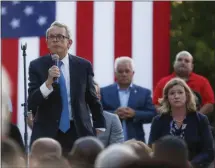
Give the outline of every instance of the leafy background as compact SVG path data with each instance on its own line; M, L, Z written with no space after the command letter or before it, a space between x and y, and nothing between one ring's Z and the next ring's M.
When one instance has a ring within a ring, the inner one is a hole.
M204 76L209 80L214 91L215 89L215 57L214 53L215 41L215 2L211 1L205 2L207 1L201 1L203 2L198 1L194 2L194 1L181 2L171 1L171 25L170 40L171 52L170 50L171 58L171 65L175 58L175 56L179 51L183 50L187 50L193 55L194 59L194 72ZM210 119L214 118L215 115L211 116L210 115ZM170 70L173 71L173 69Z

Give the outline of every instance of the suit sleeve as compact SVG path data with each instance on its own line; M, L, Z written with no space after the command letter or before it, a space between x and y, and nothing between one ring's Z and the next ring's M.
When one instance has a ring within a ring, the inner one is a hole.
M152 102L152 100L150 91L148 91L146 95L146 100L144 106L144 110L135 110L135 116L134 116L135 118L134 119L138 121L142 121L144 123L150 123L155 115L157 114L156 111L156 110Z
M199 125L200 123L199 127L201 134L202 148L202 152L196 156L195 156L191 162L194 165L207 165L211 163L214 159L214 151L213 140L212 133L210 127L209 122L206 116L202 116Z
M124 142L124 138L122 126L118 116L116 115L115 114L112 118L112 121L110 135L110 142L109 144L117 143L121 143Z
M104 118L102 105L101 104L96 94L96 91L93 82L93 76L94 76L91 64L89 63L87 71L87 82L86 99L92 114L93 121L95 129L96 128L106 128L105 118Z
M40 79L38 74L36 70L35 63L31 62L29 68L29 82L28 87L29 85L28 92L28 110L32 110L33 113L35 113L37 108L37 106L39 106L45 99L42 94L40 88L40 82L39 84Z
M157 117L154 117L152 122L151 127L149 138L149 143L148 141L149 146L153 146L151 145L154 144L156 140L158 140L160 137L161 136L160 133L161 124L160 123L160 116L155 116Z

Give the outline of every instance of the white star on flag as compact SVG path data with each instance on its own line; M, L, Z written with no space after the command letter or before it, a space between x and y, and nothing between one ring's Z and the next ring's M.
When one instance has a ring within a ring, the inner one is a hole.
M12 1L12 4L15 5L20 4L20 2L15 0L16 1Z
M7 8L3 6L1 8L1 15L6 15L7 13Z
M40 16L37 21L37 22L40 26L44 26L42 25L46 24L47 20L47 17L43 16Z
M20 19L13 18L11 22L10 23L11 27L14 29L18 28L19 26L20 28Z
M28 16L33 14L33 7L31 6L26 6L24 10L24 13Z

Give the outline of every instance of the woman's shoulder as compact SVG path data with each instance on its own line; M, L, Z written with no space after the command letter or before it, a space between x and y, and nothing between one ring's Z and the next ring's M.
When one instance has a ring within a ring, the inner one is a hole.
M199 120L203 120L207 119L207 116L197 111L198 112L193 112L189 113L189 116L193 117L197 117Z
M163 114L159 114L155 116L153 120L156 121L163 121L169 119L171 118L169 117L171 117L169 113L164 113L166 114L161 113Z
M210 123L209 122L208 117L205 115L201 113L197 112L196 113L197 117L200 122Z
M209 122L208 117L205 115L199 112L192 112L194 113L190 113L189 115L191 118L195 118L195 121L196 119L198 123L207 123L208 125Z

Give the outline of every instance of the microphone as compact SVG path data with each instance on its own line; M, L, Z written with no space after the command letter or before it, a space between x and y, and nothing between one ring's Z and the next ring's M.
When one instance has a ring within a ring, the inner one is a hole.
M54 60L54 66L55 64L58 68L59 66L59 56L56 54L52 54L54 55L51 55L53 62ZM56 77L53 78L54 82L55 83L59 83L59 79Z

